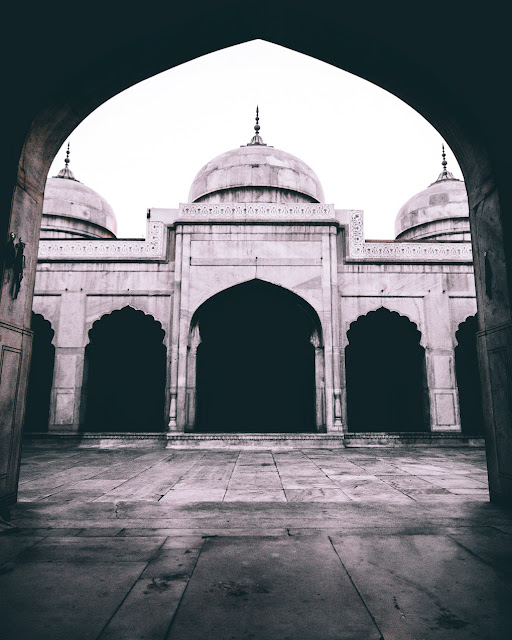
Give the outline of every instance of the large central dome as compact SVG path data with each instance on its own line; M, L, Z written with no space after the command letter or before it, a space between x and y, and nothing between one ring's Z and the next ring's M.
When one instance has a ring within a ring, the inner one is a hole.
M249 144L220 155L205 165L196 176L190 189L189 202L217 203L238 202L317 203L324 202L323 189L317 176L309 166L293 155L264 144L259 134L258 115L255 128L256 133Z

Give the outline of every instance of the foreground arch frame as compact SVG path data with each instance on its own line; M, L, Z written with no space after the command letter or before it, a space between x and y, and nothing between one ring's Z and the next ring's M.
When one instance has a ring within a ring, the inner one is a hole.
M262 0L258 10L265 20L256 20L232 1L221 0L213 6L205 1L190 6L162 7L159 21L153 14L123 17L123 26L120 30L117 8L102 7L100 22L93 2L78 22L72 12L41 13L36 2L12 8L4 46L18 54L3 78L12 98L5 103L7 128L3 151L7 156L6 168L0 178L3 246L10 230L27 243L27 269L19 297L12 301L8 274L4 274L0 304L2 331L0 383L0 500L7 503L15 501L31 338L30 316L44 184L51 161L67 136L91 111L118 92L154 74L208 52L259 37L286 46L352 72L394 93L422 114L442 134L457 156L468 190L475 262L479 325L478 335L491 499L512 503L511 367L512 325L510 305L512 274L512 216L503 214L511 209L512 199L509 114L505 96L508 59L506 21L497 22L492 8L473 14L470 4L445 6L441 18L437 12L425 12L420 20L397 3L393 6L336 6L321 0L312 8L285 0L278 5ZM448 36L441 47L431 34L438 32L440 19ZM62 35L71 29L74 35L62 57ZM449 75L450 63L463 56L466 62ZM59 75L45 72L59 59ZM467 40L478 42L480 47L467 48ZM93 38L95 47L84 45ZM163 20L166 10L173 14ZM413 46L420 39L423 47Z

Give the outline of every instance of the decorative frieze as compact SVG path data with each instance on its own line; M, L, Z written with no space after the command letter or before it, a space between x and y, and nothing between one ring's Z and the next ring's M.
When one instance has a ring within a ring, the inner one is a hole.
M72 239L40 240L38 257L38 261L55 260L116 261L158 261L166 259L167 249L167 242L166 225L162 222L149 222L147 229L147 238L139 240L76 240Z
M148 238L139 240L76 240L70 239L40 240L38 261L158 261L165 260L167 253L167 226L174 223L217 222L283 222L287 223L302 222L336 222L337 218L333 205L300 203L289 204L269 203L245 203L205 204L187 203L180 206L175 220L148 222ZM471 243L417 242L366 242L364 236L363 211L350 211L348 230L348 250L346 260L352 262L453 262L472 263Z
M237 203L215 204L188 203L180 205L177 221L193 222L198 221L220 221L224 222L231 221L280 221L284 222L326 220L335 220L334 205L324 204L293 203L289 204L273 203Z
M353 262L458 262L471 263L473 259L471 243L427 242L365 242L364 234L363 211L352 211L350 215L348 238L348 249L347 260Z

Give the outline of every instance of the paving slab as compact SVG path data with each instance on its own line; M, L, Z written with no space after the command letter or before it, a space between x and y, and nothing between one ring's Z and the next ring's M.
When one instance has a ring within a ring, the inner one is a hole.
M494 568L503 579L512 587L512 535L492 527L467 527L451 533L450 537L472 554L476 556L485 563Z
M285 489L287 500L291 502L350 502L350 498L339 488L316 488L295 489Z
M203 637L212 640L266 640L270 638L340 640L379 640L381 635L333 550L327 537L311 537L305 538L208 538L168 635L173 640L196 640Z
M181 550L163 550L151 561L135 583L122 603L99 637L99 640L163 640L178 607L191 575L194 570L199 554L199 550L179 549Z
M8 592L12 609L1 609L0 618L13 638L115 639L218 638L226 639L265 638L320 640L338 638L402 640L509 638L507 593L511 593L512 513L489 502L484 451L472 448L442 449L420 448L253 451L60 449L25 448L22 459L20 501L11 514L20 531L0 537L0 597ZM212 620L220 630L218 637L209 633ZM96 600L110 588L101 606Z
M512 592L495 572L447 536L366 536L332 537L333 544L343 564L376 621L385 640L401 640L405 638L427 640L504 640L509 637L512 620Z
M163 537L143 538L137 539L133 538L127 539L107 537L76 537L46 538L29 547L18 555L16 559L18 563L55 563L78 562L90 564L99 563L149 562L155 555L165 540Z
M147 564L143 562L103 563L90 564L85 568L83 562L48 563L14 563L10 571L0 576L1 630L1 640L95 640L114 613Z

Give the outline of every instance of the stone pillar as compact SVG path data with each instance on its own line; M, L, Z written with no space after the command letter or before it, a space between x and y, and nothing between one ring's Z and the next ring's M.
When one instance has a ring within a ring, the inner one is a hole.
M184 432L187 424L187 361L190 329L191 313L189 306L190 276L191 233L183 233L182 246L182 265L180 294L181 298L179 323L177 377L177 393L176 397L177 401L176 414L177 418L177 431Z
M489 179L468 189L478 310L479 330L477 340L481 382L490 494L492 500L506 504L512 504L512 322L510 298L512 275L512 254L509 235L505 232L498 194L493 181Z
M196 325L193 329L190 336L190 343L188 347L187 368L186 408L186 423L185 430L190 432L194 430L196 417L196 375L197 353L198 348L201 342L199 327Z
M3 265L2 278L0 282L0 508L15 502L17 493L22 434L32 341L32 332L30 328L32 301L36 268L43 195L35 186L24 181L22 175L14 190L12 202L12 211L6 237L0 238L0 242L6 244L11 232L15 234L15 246L20 240L24 243L23 256L23 278L17 297L14 298L12 287L16 269L13 263L6 260Z
M340 303L338 287L338 260L336 243L338 231L336 227L331 227L329 231L330 300L332 345L333 381L334 411L334 418L332 426L326 430L330 432L343 433L341 397L341 374L340 351L339 319L340 315Z
M181 291L182 258L183 236L183 230L182 226L177 226L175 236L175 264L174 281L173 308L170 341L170 399L169 420L168 431L175 432L179 431L177 424L177 395L179 342L180 320Z
M332 379L332 415L327 414L327 432L334 433L343 433L341 395L341 375L339 335L339 295L337 279L337 227L329 227L329 234L323 238L327 245L326 258L323 259L323 275L325 279L324 290L328 290L328 298L325 308L329 315L324 331L324 343L326 347L326 379ZM329 344L331 352L332 371L328 372L327 363L327 348Z
M171 360L170 409L169 432L184 432L186 423L186 413L187 359L190 314L188 307L190 268L190 251L191 243L190 234L184 233L184 225L176 224L176 244L174 296L171 342Z
M326 430L325 421L325 367L324 350L322 346L317 332L315 331L311 337L311 343L314 347L315 351L315 396L316 428L318 432L322 432Z
M54 339L56 350L51 402L49 431L66 432L78 432L80 425L80 410L84 363L85 297L81 292L64 292L61 298L60 315L57 332Z
M452 333L450 320L449 297L443 293L429 293L424 299L426 344L425 353L431 431L444 431L457 432L461 431L458 397L455 373L454 344L455 339Z

